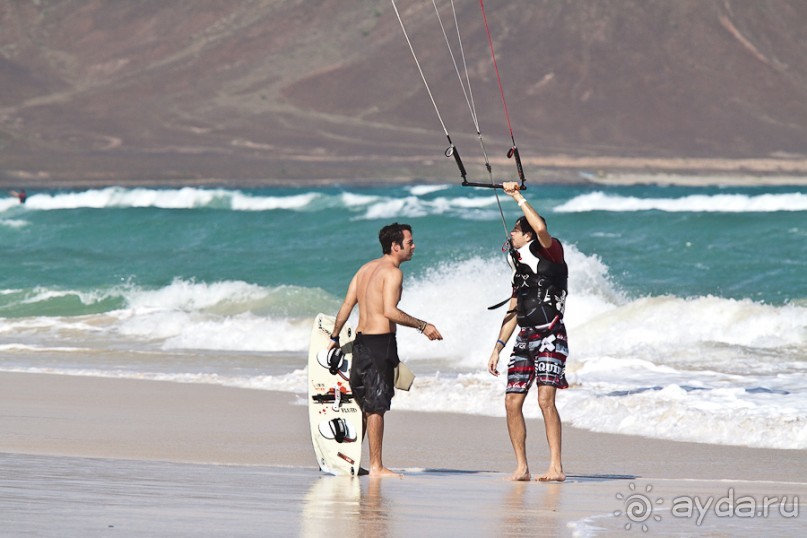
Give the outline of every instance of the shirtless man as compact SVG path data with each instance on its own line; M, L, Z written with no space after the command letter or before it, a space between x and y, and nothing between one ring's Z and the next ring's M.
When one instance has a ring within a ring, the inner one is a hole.
M383 256L366 263L356 272L349 285L344 301L337 314L329 348L338 345L338 336L356 304L359 304L359 318L353 348L353 361L350 374L350 384L355 398L362 410L365 429L369 444L370 465L369 476L400 476L384 466L382 462L382 450L385 412L389 410L394 392L394 370L399 362L396 339L396 328L398 324L414 328L432 340L442 340L442 336L434 325L411 316L396 307L401 299L403 274L399 266L412 258L415 246L410 225L394 223L381 228L379 235Z
M561 458L561 421L555 403L556 390L568 388L565 372L565 362L568 355L568 340L563 318L567 289L568 270L561 243L548 232L545 221L520 193L516 182L505 182L502 189L517 202L525 215L518 219L510 235L511 248L508 260L513 270L513 292L496 341L488 362L488 371L495 376L500 375L497 368L500 353L518 325L520 329L508 365L505 402L508 430L518 466L511 476L512 480L527 481L531 478L526 455L526 425L523 413L523 406L528 392L533 383L537 384L539 406L542 412L550 456L549 468L537 481L565 481Z

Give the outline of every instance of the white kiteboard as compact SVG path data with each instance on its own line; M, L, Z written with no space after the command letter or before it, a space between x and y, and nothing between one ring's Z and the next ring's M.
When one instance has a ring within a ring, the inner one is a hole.
M353 328L347 323L340 332L340 347L330 353L326 352L335 321L334 317L319 313L315 320L311 335L308 362L308 400L309 418L312 442L319 467L324 472L335 475L358 475L362 449L362 413L352 394L349 381L354 335Z

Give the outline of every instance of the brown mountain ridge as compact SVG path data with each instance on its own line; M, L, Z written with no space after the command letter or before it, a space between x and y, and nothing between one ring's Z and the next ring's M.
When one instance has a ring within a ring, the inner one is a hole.
M0 8L0 185L198 184L334 181L458 180L453 161L441 155L448 143L419 75L390 2L362 0L196 0L192 1L2 0ZM507 0L485 4L514 134L531 181L579 178L590 172L745 173L807 177L807 3L800 0ZM443 119L474 180L485 178L476 132L431 1L398 0L397 5ZM505 158L510 139L478 1L454 0L479 123L497 176L512 177L515 169ZM456 40L450 1L437 1L447 33Z

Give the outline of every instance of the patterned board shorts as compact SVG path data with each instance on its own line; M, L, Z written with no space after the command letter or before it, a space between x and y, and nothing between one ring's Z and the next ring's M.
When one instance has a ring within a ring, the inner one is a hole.
M548 385L563 389L568 388L568 383L565 377L565 363L569 353L566 329L562 319L546 327L523 327L518 334L508 365L506 393L527 393L534 382L540 385Z

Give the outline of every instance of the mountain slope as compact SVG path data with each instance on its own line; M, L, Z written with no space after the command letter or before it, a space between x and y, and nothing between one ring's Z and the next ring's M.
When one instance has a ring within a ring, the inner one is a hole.
M389 2L358 0L198 0L191 2L119 2L64 0L29 2L5 0L0 8L0 183L42 182L72 184L164 181L189 182L425 178L456 178L453 162L441 156L447 143ZM807 4L798 0L737 1L725 0L618 0L602 1L512 0L485 5L515 136L532 178L567 167L651 167L675 170L685 158L707 168L718 162L741 160L734 168L759 166L757 172L807 172ZM396 1L443 118L474 177L482 174L475 131L431 1ZM455 1L479 122L497 173L511 175L511 165L501 163L510 141L478 2ZM456 38L449 2L438 2L449 37Z

